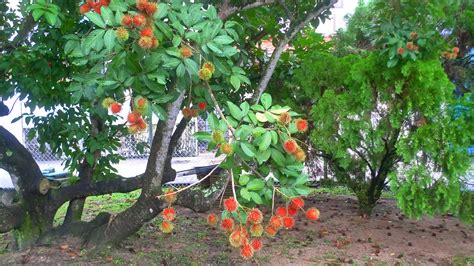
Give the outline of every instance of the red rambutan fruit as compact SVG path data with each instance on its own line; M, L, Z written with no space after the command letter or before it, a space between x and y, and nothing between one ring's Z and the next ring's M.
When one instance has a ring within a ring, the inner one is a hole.
M295 221L293 217L289 216L285 217L283 217L283 227L286 229L290 229L294 227L295 223Z
M301 133L306 132L308 128L308 124L307 120L303 119L297 119L295 122L296 127L299 132Z
M293 139L289 139L284 142L283 147L286 152L291 154L297 151L298 146L295 140Z
M320 213L318 209L315 208L311 208L306 211L306 215L307 219L312 220L310 221L315 221L319 219L319 217Z
M174 220L176 216L176 212L175 212L174 208L170 207L166 208L162 211L162 216L165 220L169 221L173 221Z
M224 208L229 212L235 212L237 210L238 206L237 201L232 197L231 197L224 200Z

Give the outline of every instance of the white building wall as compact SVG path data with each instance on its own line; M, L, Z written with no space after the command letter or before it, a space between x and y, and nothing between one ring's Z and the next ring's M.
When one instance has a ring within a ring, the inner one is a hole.
M316 31L326 36L334 34L337 30L346 27L346 22L343 18L348 14L353 14L353 13L358 5L359 0L339 0L335 5L333 9L331 9L332 14L329 20L325 21L325 23L318 26Z

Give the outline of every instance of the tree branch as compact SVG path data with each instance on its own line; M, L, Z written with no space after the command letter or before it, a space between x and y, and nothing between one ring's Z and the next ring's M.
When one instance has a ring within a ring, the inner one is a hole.
M218 15L222 20L226 20L233 15L241 11L243 11L263 6L270 5L276 3L276 1L274 0L259 0L252 3L246 5L240 6L231 6L229 5L229 1L224 1L224 3L220 6L219 10L220 10Z
M259 101L261 96L266 89L271 78L274 72L281 55L290 41L294 39L299 32L311 21L319 16L325 11L332 7L338 0L329 0L326 4L318 3L312 11L307 13L305 17L298 22L295 26L291 26L290 29L285 36L279 43L273 53L262 77L256 90L255 95L258 97L254 97L256 103Z
M43 176L39 167L29 151L7 130L4 127L0 126L0 167L4 168L5 170L18 178L17 184L20 189L20 193L24 196L31 192L38 194L46 194L48 187L43 186L48 183Z

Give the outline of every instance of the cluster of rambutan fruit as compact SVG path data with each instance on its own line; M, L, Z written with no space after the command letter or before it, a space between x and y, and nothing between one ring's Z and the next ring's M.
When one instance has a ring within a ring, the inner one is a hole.
M306 155L304 151L297 143L295 139L290 138L283 142L283 147L286 152L294 156L297 161L304 162L306 158ZM295 120L295 125L298 132L303 133L307 131L308 129L308 124L307 120L299 118ZM290 114L287 112L283 112L279 117L279 122L282 124L286 125L290 123L292 119Z
M186 107L181 110L182 112L183 117L186 119L190 119L198 116L200 112L202 112L206 111L207 107L207 103L205 102L200 102L197 104L197 108L192 108Z
M406 49L410 50L414 52L418 51L419 47L419 46L415 44L418 38L418 33L416 32L411 32L410 35L410 40L405 44ZM397 50L397 52L399 55L403 55L405 52L405 48L401 47L400 46Z
M458 57L459 51L460 51L458 47L454 47L450 50L452 51L444 51L442 54L442 55L444 58L449 60L449 59L453 60L451 59L456 59Z
M82 14L84 14L90 11L94 11L99 14L101 14L101 7L103 6L107 6L110 4L110 0L98 0L100 1L87 0L85 4L81 5L79 11Z
M174 224L171 222L174 221L176 217L176 213L175 209L171 206L177 199L177 195L175 191L171 188L167 188L163 190L164 198L165 202L168 204L168 208L163 209L161 216L163 219L159 226L160 230L164 233L168 234L172 232L174 228Z
M240 255L245 259L249 259L253 257L255 252L259 251L263 247L262 238L264 234L270 237L274 237L278 232L282 228L289 230L295 226L295 216L302 210L305 214L306 218L311 221L315 221L319 219L319 211L315 208L310 208L306 211L303 209L304 205L304 200L300 197L291 199L287 207L278 207L274 215L272 214L267 224L263 226L264 218L264 214L257 208L253 208L246 211L239 207L238 202L232 197L224 199L224 208L226 212L223 214L223 218L220 223L220 227L225 233L229 235L229 241L230 245L236 248L240 248ZM212 213L207 216L207 223L212 226L217 226L219 219L216 214ZM241 218L240 212L245 212L246 216L246 221L237 223L230 215L235 214Z
M139 97L134 100L132 112L129 113L127 117L127 122L129 123L128 128L130 134L135 134L144 130L147 128L147 125L143 118L143 117L147 112L148 102L145 98ZM116 101L112 98L108 97L102 101L102 106L105 108L110 108L110 110L113 114L117 114L121 112L122 108L122 104Z
M138 0L136 6L140 13L133 16L128 14L123 16L121 22L122 27L116 28L116 35L119 40L124 41L128 40L129 36L128 29L135 29L139 30L140 37L138 41L139 46L145 49L152 49L158 47L159 43L158 39L154 36L153 19L154 14L158 8L156 3L150 2L146 0Z

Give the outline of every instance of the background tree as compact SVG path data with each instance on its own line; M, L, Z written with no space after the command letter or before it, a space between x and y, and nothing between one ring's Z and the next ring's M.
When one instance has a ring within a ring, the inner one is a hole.
M37 1L31 5L22 1L19 14L12 12L3 12L0 22L3 28L1 50L2 98L7 98L18 92L30 108L43 107L49 114L45 117L25 116L26 121L34 123L41 145L49 144L55 153L64 155L72 175L69 185L58 189L51 188L27 150L4 128L0 126L0 165L18 180L18 200L10 206L2 206L0 214L2 218L1 232L15 230L14 236L19 247L24 248L42 241L50 241L54 235L77 235L90 245L100 245L119 242L160 213L167 206L160 185L175 178L175 173L171 166L171 156L190 116L186 115L174 131L178 113L182 110L191 111L191 116L198 114L198 104L205 102L209 108L201 108L211 112L228 100L241 101L244 90L252 90L252 84L243 70L252 66L247 51L257 51L252 47L242 47L250 25L231 21L221 21L232 16L238 20L253 8L271 8L287 10L285 2L224 2L218 13L213 5L175 1L156 3L129 1L88 1L79 9L87 19L80 15L76 3L58 0L53 2ZM292 133L282 133L272 137L269 144L267 134L258 139L258 132L251 136L246 132L275 123L282 107L272 105L270 96L262 97L262 105L229 105L222 112L219 130L240 129L231 118L248 116L251 123L236 140L235 154L241 156L241 160L226 162L234 164L236 180L244 184L239 175L244 170L256 173L251 182L253 193L240 192L239 201L250 205L263 203L261 197L267 195L274 183L262 182L262 173L281 173L287 167L284 194L290 197L306 193L300 165L293 156L282 154L281 141L285 141ZM144 175L126 179L117 175L112 165L122 159L114 153L119 145L118 137L144 128L143 120L150 114L149 109L160 118L150 149L150 155ZM115 216L103 212L90 222L80 221L84 201L87 196L130 191L142 188L140 197L132 207ZM304 5L293 3L290 10L300 12L294 28L292 22L277 25L292 25L289 29L283 30L284 42L288 42L298 34L302 24L328 16L328 9L335 1L306 1ZM223 189L222 182L208 191L189 189L179 195L176 203L199 211L206 210ZM115 123L123 99L131 99L132 117L128 117L129 123L121 125ZM52 222L58 207L70 200L67 218L59 228L53 228ZM270 66L261 71L261 80L267 79L273 70ZM256 148L262 152L271 151L269 157L257 158ZM252 119L257 113L266 117L266 122ZM263 169L261 165L268 161L274 167ZM1 9L7 10L6 3L1 3ZM278 56L274 56L270 62L276 63ZM264 89L260 86L257 94L262 94ZM278 21L280 12L274 17Z
M432 215L451 211L472 222L472 194L462 192L462 176L470 164L466 149L474 142L472 138L472 102L469 94L453 98L454 87L442 65L449 65L466 59L453 47L455 35L444 34L457 24L450 15L465 9L466 3L438 2L423 9L417 8L427 2L373 1L366 5L360 6L349 20L347 31L341 31L334 41L334 51L321 46L302 56L301 49L288 52L289 63L276 72L294 78L284 83L286 98L300 106L311 106L314 126L312 141L317 154L328 162L332 173L338 181L348 186L357 195L362 213L369 216L383 189L390 182L402 210L411 217L418 217L425 213ZM455 82L468 84L469 78ZM303 93L307 97L298 97Z

